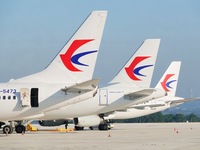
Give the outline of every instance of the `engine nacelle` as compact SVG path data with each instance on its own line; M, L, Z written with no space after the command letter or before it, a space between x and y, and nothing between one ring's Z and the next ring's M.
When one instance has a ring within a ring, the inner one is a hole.
M76 126L83 127L87 127L99 125L103 120L103 119L98 116L94 115L90 116L86 116L77 118L74 118L74 123Z
M69 123L68 122L67 120L40 120L42 121L38 121L41 126L59 126L65 124Z

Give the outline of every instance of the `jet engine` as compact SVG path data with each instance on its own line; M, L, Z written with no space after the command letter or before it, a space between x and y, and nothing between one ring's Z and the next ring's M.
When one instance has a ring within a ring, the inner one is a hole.
M103 123L103 119L96 115L91 115L93 116L87 116L76 118L74 118L74 122L75 126L82 127L87 127L99 125L102 121Z
M68 122L67 120L40 120L42 121L38 121L41 126L59 126L65 124L69 123Z

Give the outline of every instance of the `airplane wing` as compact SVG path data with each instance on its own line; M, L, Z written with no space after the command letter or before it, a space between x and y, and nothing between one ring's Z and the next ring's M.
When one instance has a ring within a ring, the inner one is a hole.
M67 93L68 92L76 93L77 91L77 93L86 92L94 90L97 86L99 82L99 80L97 79L91 79L93 80L89 80L81 83L77 83L77 84L67 87L60 89L63 91Z
M200 97L195 97L197 98L187 98L181 99L181 98L177 100L173 100L165 101L168 103L169 102L171 104L177 104L181 103L188 102L195 100L200 100Z

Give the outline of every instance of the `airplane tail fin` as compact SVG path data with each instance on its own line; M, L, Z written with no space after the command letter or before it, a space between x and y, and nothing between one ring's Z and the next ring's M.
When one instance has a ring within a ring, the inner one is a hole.
M168 96L172 96L174 97L176 92L177 86L179 75L181 63L180 61L173 61L168 68L156 86L156 88L163 89L168 93Z
M107 11L93 11L78 29L75 33L65 45L51 63L47 66L45 70L30 76L23 78L19 81L28 82L41 82L60 83L75 82L77 83L86 81L91 79L93 75L94 70L98 53L103 32L107 16Z
M160 39L148 39L143 42L143 43L139 48L115 77L110 83L133 84L131 85L136 84L137 86L144 87L150 87L150 85L152 77L155 64L157 56L158 48L159 50Z

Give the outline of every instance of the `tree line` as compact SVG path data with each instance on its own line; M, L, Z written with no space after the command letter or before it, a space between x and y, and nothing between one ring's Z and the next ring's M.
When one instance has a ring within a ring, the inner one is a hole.
M117 123L152 123L156 122L160 123L165 122L188 122L186 121L191 122L200 122L200 118L196 115L193 113L187 115L181 114L163 114L160 112L157 113L141 117L128 119L115 120L111 120L114 122Z

